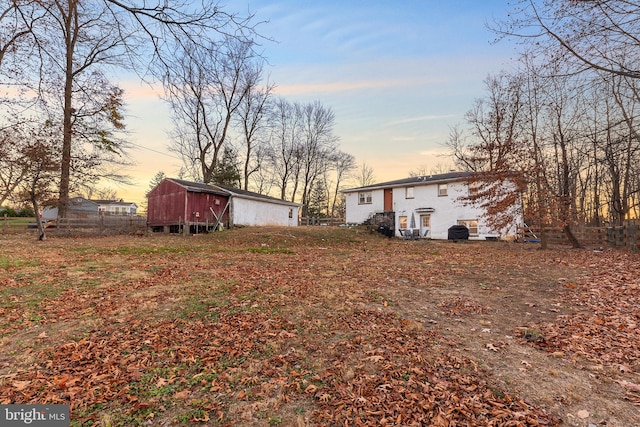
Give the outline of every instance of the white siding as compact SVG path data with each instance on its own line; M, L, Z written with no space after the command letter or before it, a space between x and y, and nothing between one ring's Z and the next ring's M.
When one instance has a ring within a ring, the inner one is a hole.
M370 215L376 212L382 212L384 207L384 197L383 190L372 190L372 204L359 204L359 192L351 192L345 193L346 199L346 215L345 222L349 224L359 224L368 219Z
M428 214L430 218L430 225L427 236L421 229L421 237L426 237L434 239L448 239L448 228L457 224L461 220L478 220L478 235L471 235L470 239L484 239L488 237L497 237L508 238L516 234L515 224L521 223L522 218L516 218L513 227L508 230L491 230L484 219L484 209L466 204L459 199L468 195L467 183L461 182L447 182L447 196L438 196L438 183L421 184L415 183L393 188L393 210L395 214L395 236L399 236L400 216L407 216L407 227L420 229L420 216ZM371 190L372 204L359 204L358 191L344 193L346 197L346 223L362 223L374 213L383 211L384 195L384 189ZM413 187L413 198L406 198L407 192L407 187ZM412 214L414 219L414 227L410 227Z
M232 208L231 212L233 225L250 226L264 226L268 225L287 226L298 226L298 206L290 206L290 205L259 201L238 196L232 196ZM289 218L290 209L292 212L292 218Z

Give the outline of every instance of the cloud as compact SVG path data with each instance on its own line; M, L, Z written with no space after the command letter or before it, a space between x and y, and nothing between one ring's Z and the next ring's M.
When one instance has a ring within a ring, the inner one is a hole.
M422 76L418 77L367 79L344 79L336 81L331 81L287 84L277 85L276 92L280 95L285 96L289 95L296 96L307 94L328 93L343 93L347 91L359 91L386 90L390 91L401 88L409 88L422 87L426 85L437 84L443 83L441 79ZM327 73L312 73L308 71L304 74L316 75L327 75Z
M338 93L346 91L355 91L371 89L378 89L388 87L390 83L387 81L368 81L336 82L315 83L301 84L293 84L277 85L276 92L280 95L300 95L312 93Z
M388 126L393 126L416 122L433 121L455 118L457 115L447 114L445 115L426 115L415 117L411 117L397 120L387 123Z

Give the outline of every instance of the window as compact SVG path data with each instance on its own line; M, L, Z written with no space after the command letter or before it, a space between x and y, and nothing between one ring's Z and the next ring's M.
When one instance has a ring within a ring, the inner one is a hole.
M472 182L468 184L468 195L471 196L477 195L479 191L480 184L477 182Z
M372 196L371 192L360 192L359 195L359 204L371 204L372 202Z
M471 220L458 220L457 223L459 225L463 225L467 227L470 235L478 235L478 221L475 219Z
M422 215L420 216L421 220L422 228L429 228L430 226L430 215Z
M407 227L407 216L399 216L399 228L402 229L406 229Z
M293 208L289 208L288 218L291 219L293 218Z
M438 196L447 196L447 184L445 183L443 184L438 184Z
M413 199L414 197L414 187L406 187L405 192L405 198L408 199Z

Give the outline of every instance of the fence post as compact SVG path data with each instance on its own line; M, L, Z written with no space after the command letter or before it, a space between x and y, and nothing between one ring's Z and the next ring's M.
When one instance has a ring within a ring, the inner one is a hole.
M625 242L631 252L637 252L637 226L635 225L628 225L626 226L627 232L627 241Z

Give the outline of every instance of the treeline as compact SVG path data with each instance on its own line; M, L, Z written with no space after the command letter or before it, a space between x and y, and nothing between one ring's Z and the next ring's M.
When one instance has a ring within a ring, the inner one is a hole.
M640 5L630 2L597 0L588 2L541 2L522 0L516 3L507 21L495 23L493 29L500 37L515 38L522 43L519 61L512 69L486 78L486 95L476 101L466 115L466 124L452 130L448 144L460 168L487 173L497 181L508 176L524 194L525 217L530 224L540 228L560 225L576 247L579 243L571 234L571 224L599 225L604 224L621 225L626 219L639 217L640 185L640 136L637 130L640 119L640 43L635 36L640 32ZM496 186L487 181L482 203L499 212L501 204L510 198L506 192L496 191Z
M118 74L137 75L143 83L163 84L166 101L171 105L173 125L171 149L183 158L185 177L209 182L215 178L235 180L241 187L264 193L275 191L285 198L303 203L307 214L336 212L335 194L343 179L342 171L352 168L353 158L339 151L333 129L335 118L332 111L318 102L295 104L272 98L273 84L263 78L264 59L255 41L262 38L252 15L235 13L214 2L167 1L123 2L112 0L7 1L0 5L0 85L2 89L0 115L0 206L8 201L17 206L28 204L37 215L43 204L57 203L59 217L65 217L70 194L85 194L104 186L105 181L127 184L130 178L123 172L129 165L127 151L131 148L126 127L126 95L115 79Z
M338 139L334 132L335 116L332 110L319 102L295 103L274 95L274 84L264 77L264 58L254 55L253 42L230 40L213 56L191 58L191 52L186 51L173 68L179 71L165 81L166 99L171 107L173 128L170 150L183 159L183 177L207 183L216 182L282 198L289 201L302 203L302 216L341 216L344 209L338 194L349 173L356 168L354 157L339 150Z

